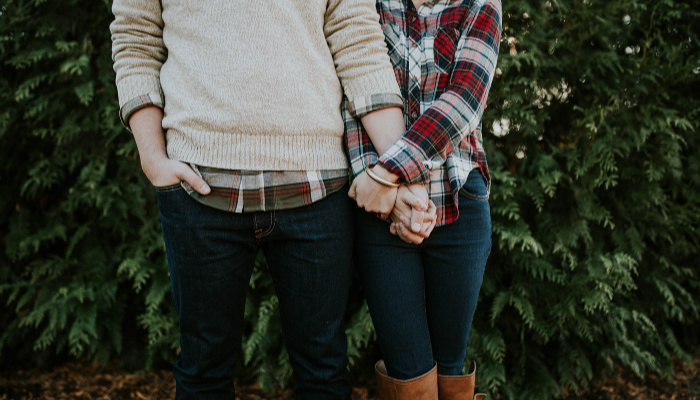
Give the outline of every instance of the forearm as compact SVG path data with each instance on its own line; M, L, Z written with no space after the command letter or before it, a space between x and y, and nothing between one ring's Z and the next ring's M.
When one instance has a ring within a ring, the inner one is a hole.
M350 192L350 196L357 201L359 207L363 208L367 211L379 213L386 219L393 207L396 199L397 188L390 184L399 181L398 176L387 171L380 166L375 166L366 170L354 179ZM374 111L361 117L361 121L375 149L380 155L402 136L405 130L402 109L397 107L389 107Z
M402 109L397 107L390 107L374 111L362 117L361 121L374 147L380 156L398 140L401 138L405 131L405 126Z
M167 158L164 134L162 127L162 121L163 115L162 110L158 107L150 106L134 112L128 122L129 122L140 156L142 165L152 159L163 158Z

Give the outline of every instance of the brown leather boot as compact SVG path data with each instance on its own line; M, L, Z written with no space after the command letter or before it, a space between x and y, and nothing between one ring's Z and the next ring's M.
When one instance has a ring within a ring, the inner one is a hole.
M388 376L384 362L381 360L375 364L375 371L377 379L378 394L380 400L438 400L437 365L428 372L420 376L406 380L400 380L392 378Z
M450 376L442 375L438 375L438 396L440 400L481 400L487 397L485 394L478 394L474 395L475 387L475 381L476 363L472 361L471 371L468 375Z

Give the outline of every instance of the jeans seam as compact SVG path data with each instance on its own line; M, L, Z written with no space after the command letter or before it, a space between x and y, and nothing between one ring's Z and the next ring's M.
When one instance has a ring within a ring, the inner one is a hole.
M271 222L269 227L265 230L261 229L256 229L255 231L255 235L256 239L261 239L271 233L274 228L275 228L276 222L275 214L275 210L271 210L270 213ZM257 213L255 217L256 223L257 221Z

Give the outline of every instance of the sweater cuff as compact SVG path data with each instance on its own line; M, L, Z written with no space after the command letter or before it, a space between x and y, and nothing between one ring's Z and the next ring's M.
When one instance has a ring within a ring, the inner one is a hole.
M373 111L383 108L396 106L403 109L403 102L400 90L392 67L378 70L350 80L347 79L342 82L345 92L350 104L349 108L351 113L354 117L359 118Z
M396 142L380 157L377 164L392 173L399 176L401 180L407 183L424 183L429 181L431 172L424 161L426 157L418 146L404 139Z

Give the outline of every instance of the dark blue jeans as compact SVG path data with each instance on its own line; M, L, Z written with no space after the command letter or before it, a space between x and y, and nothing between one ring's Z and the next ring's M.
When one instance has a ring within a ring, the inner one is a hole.
M436 228L421 245L408 244L390 233L388 224L356 207L356 229L355 260L389 376L398 379L408 379L427 373L437 362L439 375L458 375L462 373L469 334L486 263L491 247L491 224L485 184L479 172L473 171L459 194L459 219L453 223Z
M257 253L261 247L265 254L279 300L284 340L294 372L296 399L349 399L351 390L347 369L346 340L343 325L350 279L353 230L351 201L347 196L347 187L311 205L289 210L235 214L204 206L190 197L179 185L156 189L170 274L173 300L180 324L181 354L174 368L177 399L235 399L234 378L236 364L240 357L245 298Z

